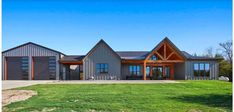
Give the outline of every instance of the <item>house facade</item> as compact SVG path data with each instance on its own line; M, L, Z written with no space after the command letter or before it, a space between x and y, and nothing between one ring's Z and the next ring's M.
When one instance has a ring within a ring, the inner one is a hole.
M13 48L2 52L2 74L3 80L213 80L218 78L219 71L218 58L203 57L193 56L186 52L180 50L166 37L160 42L150 51L114 51L104 40L100 40L86 55L67 55L55 50L30 42Z

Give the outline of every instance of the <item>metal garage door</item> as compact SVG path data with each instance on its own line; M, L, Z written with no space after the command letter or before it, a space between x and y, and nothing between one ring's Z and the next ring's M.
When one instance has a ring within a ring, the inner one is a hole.
M6 58L7 64L7 79L10 80L28 80L28 69L29 71L28 62L28 57L8 57Z
M33 58L34 60L34 80L54 80L56 75L55 76L56 72L56 66L55 57L35 57Z

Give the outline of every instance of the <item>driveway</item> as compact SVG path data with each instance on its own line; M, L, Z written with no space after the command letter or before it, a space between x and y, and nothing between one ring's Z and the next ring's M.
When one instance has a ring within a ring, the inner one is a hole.
M46 80L41 80L37 81L33 80L34 81L2 81L2 88L3 90L16 88L21 87L29 86L39 84L144 84L161 83L181 83L173 80L145 80L147 81L143 80L71 80L67 81L55 80L50 80L44 81Z

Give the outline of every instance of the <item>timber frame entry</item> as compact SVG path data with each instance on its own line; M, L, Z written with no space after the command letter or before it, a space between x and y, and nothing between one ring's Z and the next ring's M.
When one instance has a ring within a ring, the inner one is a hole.
M174 64L177 63L182 63L186 60L185 59L176 46L167 38L166 38L160 42L147 56L143 62L143 80L147 80L150 79L146 77L146 68L147 66L150 67L150 77L152 77L153 73L151 72L153 72L152 68L157 67L161 67L162 69L162 76L165 77L166 73L165 75L166 71L165 68L167 67L171 68L169 70L169 75L170 73L169 79L172 80L174 79ZM153 56L157 57L157 59L153 60L154 59L149 59Z
M147 66L150 67L150 77L152 77L153 73L152 68L155 67L161 67L162 69L162 76L165 77L166 74L166 67L169 67L169 79L172 80L174 79L174 64L177 63L182 63L186 60L185 59L178 49L168 38L166 38L157 45L148 55L145 59L143 63L143 80L147 80L148 78L146 76L146 68ZM154 60L149 59L153 56L158 57L156 58L158 59Z
M143 65L143 75L142 79L145 80L152 80L152 77L154 77L155 68L160 68L160 69L162 73L162 79L165 79L174 80L174 64L177 63L184 63L186 58L184 56L178 48L167 38L166 38L160 42L145 58L144 60L122 60L122 63L125 64L138 64ZM148 76L147 78L146 69L148 66L149 70ZM169 73L169 77L165 78L166 72ZM167 71L166 70L166 68L169 68L169 71ZM155 59L151 59L153 55Z

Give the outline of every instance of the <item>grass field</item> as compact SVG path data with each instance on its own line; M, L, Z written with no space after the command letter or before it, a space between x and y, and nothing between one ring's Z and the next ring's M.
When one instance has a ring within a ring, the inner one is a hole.
M96 85L92 84L76 85L78 84L70 85L72 84L62 85L37 85L28 87L20 88L18 89L34 90L38 92L38 96L34 96L28 100L14 103L4 107L4 111L10 111L8 112L18 111L16 112L25 111L32 111L36 112L41 111L51 111L72 112L79 111L83 112L110 111L133 112L138 111L140 112L145 111L151 112L160 111L188 111L192 112L209 111L215 112L216 111L232 111L232 84L228 82L218 81L180 81L186 83L166 84L102 84Z

